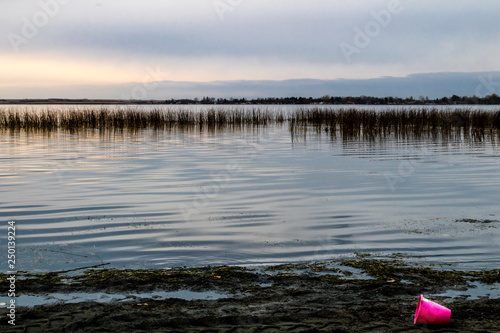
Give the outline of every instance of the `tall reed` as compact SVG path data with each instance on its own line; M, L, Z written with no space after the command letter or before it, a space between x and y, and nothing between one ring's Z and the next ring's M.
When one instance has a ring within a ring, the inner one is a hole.
M339 134L343 137L372 139L376 137L394 136L403 138L411 136L416 137L441 135L443 137L461 136L479 138L487 134L500 131L500 111L483 111L467 109L459 110L417 109L392 109L385 111L362 110L356 109L340 109L340 110L316 108L314 109L302 109L293 114L290 119L291 129L296 133L305 127L309 126L322 128L333 135Z
M214 108L197 112L187 109L157 109L147 110L135 109L123 110L104 107L99 109L65 110L67 111L53 110L36 111L12 109L0 112L0 129L39 131L48 132L58 130L74 132L85 130L116 131L128 130L133 131L149 129L157 130L184 129L205 129L214 130L228 128L242 128L246 126L265 126L276 124L288 123L292 133L299 134L311 127L320 132L328 132L332 137L373 139L381 137L394 136L402 138L428 136L480 138L487 134L500 133L500 111L483 111L470 109L448 110L416 108L408 109L393 108L382 111L348 108L341 109L325 108L303 108L292 112L270 111L257 107L247 110L237 108L231 109Z

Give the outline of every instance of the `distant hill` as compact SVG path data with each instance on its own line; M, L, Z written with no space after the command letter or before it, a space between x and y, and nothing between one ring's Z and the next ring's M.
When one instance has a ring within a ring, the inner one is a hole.
M23 91L23 95L19 97L19 91L14 88L4 87L0 90L0 98L20 99L29 98L40 98L81 99L85 98L98 99L127 100L131 99L152 100L183 99L193 99L197 97L209 96L215 98L244 98L248 99L285 96L319 98L326 95L343 97L348 96L398 97L403 99L412 97L416 100L427 97L431 100L445 96L473 96L482 97L494 94L500 95L500 72L471 72L458 73L447 72L441 73L414 74L404 77L385 77L370 79L342 79L330 80L296 79L277 81L264 80L260 81L229 81L195 82L162 81L145 85L141 83L131 83L116 85L85 85L46 87L26 87Z

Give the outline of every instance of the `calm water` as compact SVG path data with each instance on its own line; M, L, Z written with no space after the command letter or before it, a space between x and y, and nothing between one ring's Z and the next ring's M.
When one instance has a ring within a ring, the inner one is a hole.
M453 262L466 269L500 268L500 222L477 224L456 221L463 219L482 219L500 221L500 149L498 138L481 142L427 140L399 141L392 139L373 142L355 141L349 142L331 141L328 136L311 132L292 140L287 125L248 129L238 132L164 132L144 131L136 134L116 133L102 135L90 132L78 135L61 132L45 135L21 133L0 133L0 219L7 228L7 220L17 221L17 269L37 271L63 270L108 262L115 267L139 268L228 264L248 265L329 259L367 251L382 255L402 253L423 262ZM6 252L6 235L0 238L1 250Z

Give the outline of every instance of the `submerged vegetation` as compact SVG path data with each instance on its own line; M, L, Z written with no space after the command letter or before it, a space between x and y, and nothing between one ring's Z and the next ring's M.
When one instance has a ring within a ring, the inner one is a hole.
M341 138L354 138L370 140L382 137L393 136L401 138L409 137L436 136L481 139L486 135L500 133L500 109L496 111L483 111L470 109L446 110L434 108L429 109L416 107L409 109L389 108L385 111L376 111L368 109L303 108L292 112L274 111L263 108L241 109L214 108L198 111L187 109L168 109L158 108L150 110L136 109L123 110L103 107L99 109L50 110L40 111L10 109L0 112L0 130L20 130L49 132L59 130L74 132L89 130L109 131L166 130L178 129L183 130L206 130L235 129L247 126L264 126L288 123L292 135L303 134L309 129L329 133L332 139Z
M337 285L348 283L370 286L377 286L381 284L396 284L422 287L440 287L446 289L466 286L473 282L478 282L491 285L500 282L500 270L460 271L407 263L401 260L394 260L363 258L352 259L287 264L257 268L248 268L236 266L183 267L166 269L110 269L98 265L79 274L67 275L71 271L36 274L20 271L17 284L24 293L78 290L86 292L100 290L112 291L161 289L166 290L215 290L239 292L265 288L262 286L275 284L286 285L294 285L304 283L330 284ZM7 274L0 274L0 287L8 289ZM354 268L359 272L350 272L347 268Z

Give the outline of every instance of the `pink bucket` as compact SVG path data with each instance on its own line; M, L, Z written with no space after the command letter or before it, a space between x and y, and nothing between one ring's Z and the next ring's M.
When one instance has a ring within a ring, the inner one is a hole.
M425 298L421 295L418 303L414 321L414 324L442 325L449 325L451 314L451 310L443 306L433 302Z

